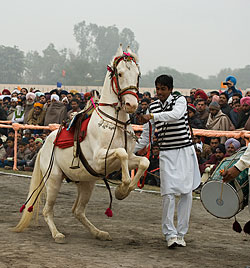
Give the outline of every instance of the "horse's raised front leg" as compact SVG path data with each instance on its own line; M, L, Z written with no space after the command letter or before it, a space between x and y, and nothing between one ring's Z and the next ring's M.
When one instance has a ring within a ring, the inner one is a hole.
M131 182L129 186L129 192L130 192L136 188L139 180L144 173L147 169L150 163L148 159L145 157L137 156L133 154L132 154L130 158L129 159L129 170L134 169L138 168L138 169L135 176Z
M48 225L52 235L56 243L64 243L65 241L65 236L57 230L57 229L54 222L54 216L53 209L56 199L57 196L61 186L62 180L63 179L59 176L57 177L53 177L53 175L49 175L51 176L47 182L46 188L47 190L46 202L43 211L44 218Z
M90 181L92 182L81 182L77 183L78 195L76 200L72 209L72 211L77 219L84 225L95 238L102 240L112 240L108 232L105 232L100 230L93 225L87 218L85 214L85 211L87 203L88 203L95 185L95 181Z
M128 193L129 186L131 182L131 178L129 173L128 164L128 155L125 149L123 148L119 148L115 149L110 149L107 157L107 170L110 164L111 166L112 164L116 159L120 160L122 172L122 183L116 188L115 195L117 199L121 200L125 198L128 194L129 192ZM105 162L106 152L107 151L103 149L98 152L98 154L96 158L96 164L97 162L99 167L103 167Z

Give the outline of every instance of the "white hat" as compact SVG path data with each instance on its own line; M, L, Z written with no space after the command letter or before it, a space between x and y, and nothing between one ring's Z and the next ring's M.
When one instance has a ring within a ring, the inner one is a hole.
M198 151L199 150L201 153L203 150L202 145L198 143L196 143L196 147Z

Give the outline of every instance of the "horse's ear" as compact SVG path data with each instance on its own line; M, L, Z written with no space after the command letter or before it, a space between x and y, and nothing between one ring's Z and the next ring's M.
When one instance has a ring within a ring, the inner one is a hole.
M120 47L119 45L118 49L116 53L116 57L122 56L123 55L123 51L122 44L120 44Z
M127 48L127 52L131 54L131 56L133 56L134 57L136 62L138 62L139 61L138 56L134 53L132 51L129 45Z

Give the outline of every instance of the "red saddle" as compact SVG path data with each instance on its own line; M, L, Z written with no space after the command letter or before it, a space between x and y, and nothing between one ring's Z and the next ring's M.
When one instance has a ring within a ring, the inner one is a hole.
M57 137L54 142L55 146L59 146L58 147L63 149L65 148L72 147L74 144L74 135L75 125L68 130L66 129L68 128L63 127L60 133ZM79 136L79 140L81 143L84 139L86 137L88 124L91 117L89 117L82 122L80 132L83 134Z

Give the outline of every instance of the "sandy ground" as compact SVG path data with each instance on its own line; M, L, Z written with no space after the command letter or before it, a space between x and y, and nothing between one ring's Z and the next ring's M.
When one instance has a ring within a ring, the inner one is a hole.
M177 267L243 267L250 266L250 236L236 233L232 230L233 219L225 220L218 219L207 213L199 200L194 199L189 232L186 236L187 248L168 249L161 232L161 198L159 194L133 192L123 201L113 200L113 207L114 217L108 218L104 214L109 202L108 191L103 187L96 187L87 211L87 216L97 227L109 232L114 241L100 241L93 238L70 213L76 194L75 185L64 183L58 197L55 209L55 221L60 231L67 236L67 244L56 244L52 238L49 230L41 214L37 224L33 223L24 233L13 233L9 229L18 223L20 216L19 209L26 198L30 179L13 175L0 175L0 235L1 239L0 252L0 268L7 267L16 267L21 268L32 267L46 267L50 268L57 267L86 267L90 268L109 267ZM238 221L243 224L250 219L247 209L238 214Z

